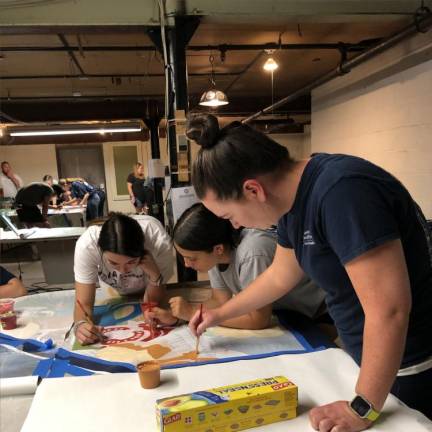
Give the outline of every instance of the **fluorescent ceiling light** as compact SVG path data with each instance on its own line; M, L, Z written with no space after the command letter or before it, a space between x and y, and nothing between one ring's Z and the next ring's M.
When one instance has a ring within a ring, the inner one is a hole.
M42 136L65 135L94 134L95 133L101 134L110 133L121 133L140 132L143 127L143 123L139 120L126 122L98 123L53 124L39 125L22 125L8 128L8 132L10 136Z

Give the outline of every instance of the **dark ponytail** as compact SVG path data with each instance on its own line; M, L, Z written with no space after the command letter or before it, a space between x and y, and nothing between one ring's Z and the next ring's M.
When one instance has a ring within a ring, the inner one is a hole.
M118 213L111 213L102 226L98 241L98 245L102 252L106 252L106 251L130 257L143 257L146 253L144 246L145 238L141 227L136 220L128 216Z
M272 174L276 177L290 169L294 162L291 158L287 149L264 134L248 126L238 122L234 122L219 130L218 120L213 115L197 115L189 119L186 129L186 135L197 143L201 148L193 165L192 172L192 180L197 194L200 199L204 198L209 189L215 192L218 199L224 200L231 199L241 199L243 192L243 185L244 181L261 175Z
M240 230L236 230L229 221L218 217L211 212L201 203L197 203L185 211L179 219L176 224L173 231L173 242L183 249L191 251L199 251L212 252L214 246L220 244L227 245L231 248L235 248L238 243Z

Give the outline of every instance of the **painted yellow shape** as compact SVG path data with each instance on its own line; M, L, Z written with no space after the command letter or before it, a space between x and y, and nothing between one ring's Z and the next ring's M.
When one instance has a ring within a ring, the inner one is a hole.
M113 314L115 319L117 319L119 320L124 318L131 314L134 310L134 307L131 305L126 305L126 306L116 309Z
M119 346L109 346L105 348L99 350L96 354L97 357L105 360L117 362L125 362L130 363L136 365L142 362L155 360L150 354L149 354L147 350L137 350Z

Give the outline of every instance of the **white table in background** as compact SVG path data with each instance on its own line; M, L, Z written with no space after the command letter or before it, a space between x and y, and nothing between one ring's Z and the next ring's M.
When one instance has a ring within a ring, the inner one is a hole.
M85 231L85 227L63 227L59 228L35 228L23 230L19 230L20 233L33 233L27 238L21 238L11 231L1 231L0 243L17 244L31 243L35 244L39 252L46 281L49 285L73 283L74 279L73 270L73 263L75 244L77 240Z
M86 220L86 206L65 206L60 209L48 209L48 215L49 219L54 219L62 217L67 226L71 227L75 226L79 226L84 227ZM4 212L8 217L13 218L17 218L17 214L15 208Z

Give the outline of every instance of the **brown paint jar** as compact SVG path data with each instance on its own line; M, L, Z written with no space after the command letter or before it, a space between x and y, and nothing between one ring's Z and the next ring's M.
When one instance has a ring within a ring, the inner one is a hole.
M146 362L140 363L137 367L140 382L142 387L146 389L150 389L158 387L160 383L160 364L154 361L148 361Z

